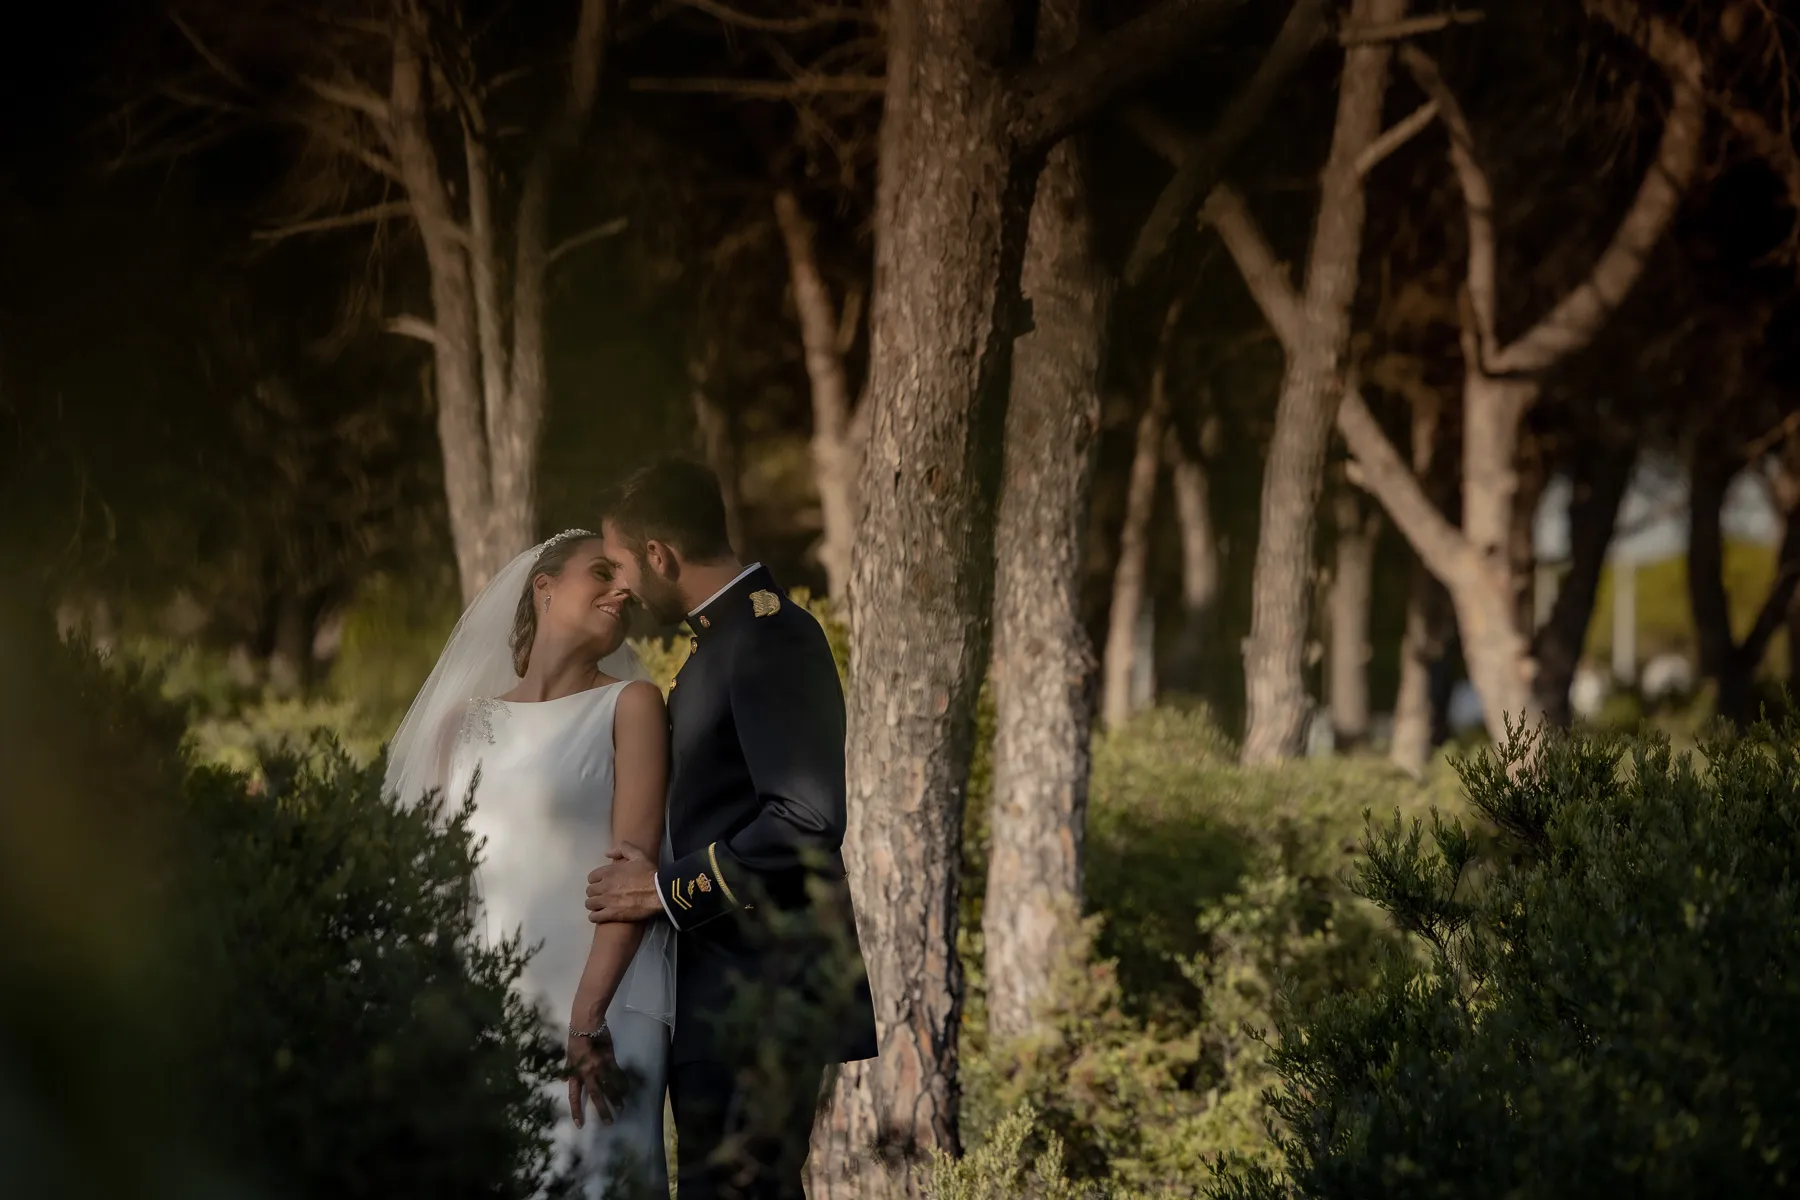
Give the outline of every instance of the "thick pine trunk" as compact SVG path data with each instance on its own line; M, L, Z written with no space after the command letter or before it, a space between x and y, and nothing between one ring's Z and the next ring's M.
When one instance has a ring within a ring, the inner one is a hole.
M1101 713L1104 726L1115 729L1128 720L1133 710L1132 683L1136 670L1139 624L1145 600L1151 520L1153 516L1160 459L1163 453L1170 409L1168 381L1172 342L1180 320L1181 302L1178 298L1167 308L1158 346L1147 404L1139 419L1127 487L1126 509L1114 571L1104 656Z
M957 1151L957 1037L963 993L957 943L961 827L977 697L989 656L995 528L1010 355L1021 316L1015 300L1033 180L1008 146L1000 65L1011 26L1008 7L993 0L916 0L894 5L890 15L887 104L881 133L869 396L872 416L861 484L864 518L854 547L850 594L853 633L848 752L849 826L845 850L875 1007L881 1057L842 1070L827 1123L815 1134L810 1193L815 1200L912 1195L910 1168L931 1147Z
M816 229L791 191L783 189L775 193L774 210L787 252L791 285L811 390L813 417L812 456L823 521L823 534L819 554L832 598L842 601L848 584L855 527L857 458L850 440L852 399L841 346L839 313L819 266L816 247Z
M1093 712L1095 659L1081 617L1081 587L1109 310L1109 281L1094 244L1084 140L1076 135L1052 150L1038 180L1022 273L1022 291L1032 307L1034 329L1015 346L1006 428L1004 481L999 513L993 691L996 713L988 878L983 920L989 1032L996 1041L1027 1033L1051 984L1061 948L1074 945L1081 904L1082 858ZM1080 29L1078 0L1049 0L1040 11L1040 59L1072 48Z
M1375 556L1380 525L1378 510L1372 513L1360 494L1344 484L1338 485L1332 506L1336 531L1333 573L1329 601L1328 707L1338 749L1358 748L1368 740L1371 719L1368 678Z
M1277 404L1275 430L1265 467L1253 585L1251 632L1245 651L1247 724L1242 756L1247 763L1268 763L1294 757L1302 748L1309 706L1302 672L1309 629L1314 530L1326 453L1338 401L1358 278L1366 201L1358 160L1379 134L1392 52L1388 43L1358 45L1346 51L1333 138L1323 175L1318 214L1301 302L1301 316ZM1382 24L1402 18L1407 0L1355 0L1350 18L1357 23Z
M1570 563L1547 620L1536 636L1538 704L1549 720L1562 728L1571 724L1570 689L1583 651L1601 576L1616 525L1618 511L1635 465L1637 445L1633 439L1603 435L1581 442L1572 474L1572 493L1569 511Z

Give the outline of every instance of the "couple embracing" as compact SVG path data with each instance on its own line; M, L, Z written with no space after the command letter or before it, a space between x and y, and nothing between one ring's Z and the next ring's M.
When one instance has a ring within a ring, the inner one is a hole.
M730 548L718 481L703 467L675 460L642 470L606 496L597 532L569 530L516 558L472 602L392 742L387 787L409 801L436 787L456 802L474 791L473 831L485 841L479 879L486 928L538 945L523 985L569 1019L566 1112L557 1140L590 1197L666 1196L664 1094L674 1115L681 1200L728 1197L796 1199L821 1083L833 1064L875 1056L873 1016L840 854L845 825L844 700L825 632L759 565L741 566ZM635 606L663 625L687 622L692 649L665 701L624 639Z

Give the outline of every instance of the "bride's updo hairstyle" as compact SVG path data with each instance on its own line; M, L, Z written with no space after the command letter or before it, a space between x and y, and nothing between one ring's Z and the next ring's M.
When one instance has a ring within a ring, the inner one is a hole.
M576 549L583 542L599 536L587 530L572 529L559 534L545 542L527 577L517 606L510 644L515 672L521 679L526 674L537 629L538 612L534 594L535 579L544 575L559 577Z

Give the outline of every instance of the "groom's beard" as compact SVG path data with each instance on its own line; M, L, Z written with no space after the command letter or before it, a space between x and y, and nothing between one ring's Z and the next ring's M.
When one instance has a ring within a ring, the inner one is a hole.
M647 563L640 562L640 577L642 581L637 598L647 613L659 624L664 626L677 624L686 619L687 610L672 583L649 567Z

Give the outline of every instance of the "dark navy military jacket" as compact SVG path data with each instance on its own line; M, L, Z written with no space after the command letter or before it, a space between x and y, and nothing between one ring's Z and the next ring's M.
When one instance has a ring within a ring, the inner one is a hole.
M785 597L766 570L758 566L689 618L694 645L668 696L672 751L665 854L657 880L662 900L678 930L675 1060L739 1059L746 1048L726 1048L732 1030L781 1029L827 1061L851 1061L876 1055L873 1014L841 854L846 823L845 710L842 690L826 634L811 614ZM747 1014L742 1009L760 1005L774 1010Z

